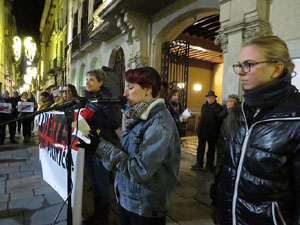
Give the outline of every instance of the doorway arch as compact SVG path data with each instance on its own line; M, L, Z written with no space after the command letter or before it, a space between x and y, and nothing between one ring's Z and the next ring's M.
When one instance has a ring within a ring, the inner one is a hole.
M125 57L124 52L122 48L123 47L117 46L112 51L110 56L109 63L108 67L115 71L122 76L124 76L123 75L125 71Z
M153 50L154 54L153 55L153 66L159 71L161 71L161 68L162 46L165 42L176 39L184 30L198 20L205 17L216 14L220 14L218 9L206 8L198 8L200 9L196 9L188 11L182 14L177 15L177 17L164 26L156 36L153 42L154 49Z

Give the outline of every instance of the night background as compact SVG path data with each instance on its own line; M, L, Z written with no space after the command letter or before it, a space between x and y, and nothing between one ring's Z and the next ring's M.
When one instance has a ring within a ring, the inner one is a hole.
M42 16L44 4L45 0L14 0L12 6L13 4L12 12L15 16L16 20L18 35L22 37L27 36L32 36L38 45L40 42L40 34L39 30L40 22Z

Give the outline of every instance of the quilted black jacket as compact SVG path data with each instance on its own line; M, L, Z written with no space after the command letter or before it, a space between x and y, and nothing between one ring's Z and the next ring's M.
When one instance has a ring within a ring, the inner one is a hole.
M281 100L276 107L270 110L263 110L256 115L252 109L244 104L240 107L236 107L233 111L229 113L223 125L222 130L224 142L222 163L217 174L215 183L212 187L211 196L215 205L220 211L220 225L257 225L261 224L265 225L274 224L300 224L300 94L295 94L287 99Z

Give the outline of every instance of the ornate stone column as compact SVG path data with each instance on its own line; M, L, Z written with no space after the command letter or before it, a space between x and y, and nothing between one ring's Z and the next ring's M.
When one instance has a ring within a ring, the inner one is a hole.
M148 65L148 58L147 54L148 44L148 19L146 15L140 14L136 12L127 10L122 10L120 15L118 17L118 22L117 24L122 31L122 33L126 33L126 42L129 44L130 52L127 66L130 68L134 68L146 66Z
M240 51L243 43L249 39L258 36L271 35L271 30L268 16L269 14L269 7L270 1L264 0L219 0L220 6L220 19L221 27L215 41L216 44L220 44L224 54L223 75L223 83L222 94L223 98L227 98L228 95L232 93L242 95L242 89L239 81L239 77L233 72L232 65L238 61Z

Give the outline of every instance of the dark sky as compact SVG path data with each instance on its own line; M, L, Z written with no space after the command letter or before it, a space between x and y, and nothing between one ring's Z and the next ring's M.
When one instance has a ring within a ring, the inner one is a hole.
M33 37L38 44L40 41L40 36L39 27L42 14L44 6L44 0L14 0L13 2L12 13L15 17L16 19L18 35L21 37L28 36L26 35L33 36Z

